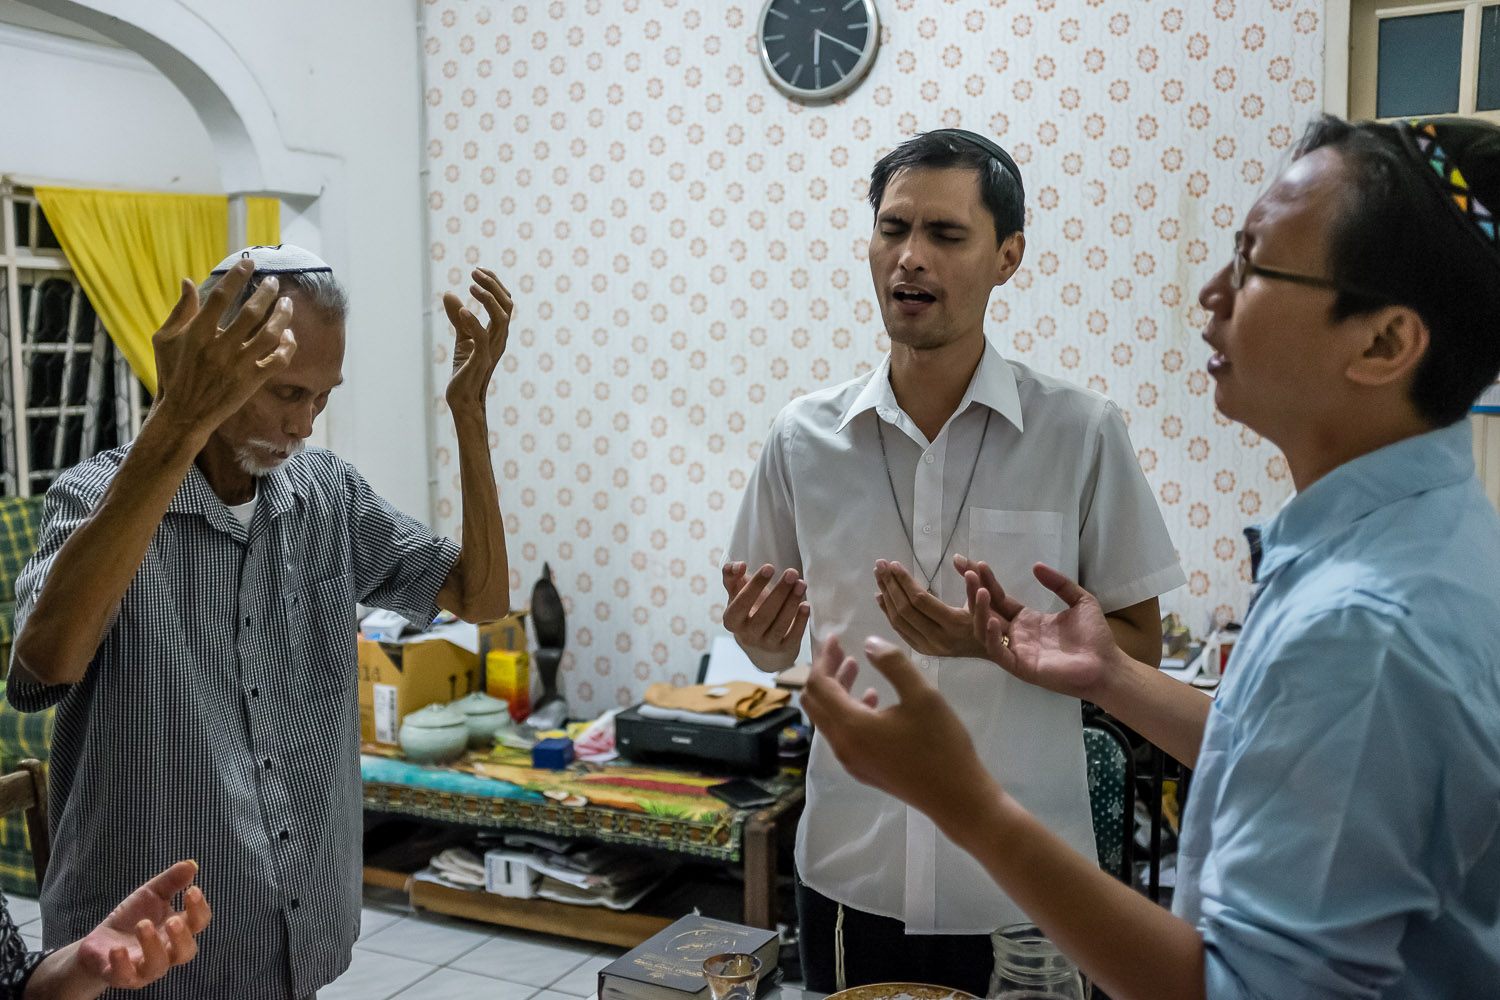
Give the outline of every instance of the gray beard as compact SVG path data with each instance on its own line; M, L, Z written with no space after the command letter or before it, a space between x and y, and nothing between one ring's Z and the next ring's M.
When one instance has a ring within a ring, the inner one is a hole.
M268 475L283 464L286 459L303 450L305 444L301 441L296 442L290 449L286 457L267 463L257 460L250 451L253 446L275 449L268 442L252 441L248 446L237 450L235 455L236 461L241 470L250 476L259 478Z

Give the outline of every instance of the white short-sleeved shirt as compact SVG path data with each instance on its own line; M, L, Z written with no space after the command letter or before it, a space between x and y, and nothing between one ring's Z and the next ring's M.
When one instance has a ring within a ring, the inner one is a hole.
M873 563L882 558L937 572L932 591L950 606L965 603L965 584L950 563L953 552L988 561L1009 593L1033 608L1060 609L1063 604L1032 577L1032 563L1044 562L1080 581L1109 612L1150 599L1185 582L1163 520L1128 438L1122 415L1105 397L1006 360L988 344L967 393L931 443L897 404L889 380L889 360L867 375L794 401L777 416L743 500L725 559L798 570L806 580L814 643L842 635L847 649L858 650L867 635L878 635L908 650L877 605ZM943 837L923 814L850 778L821 740L815 740L809 764L807 802L795 846L800 875L813 889L848 906L905 921L910 933L988 933L1023 916L973 858ZM1094 848L1078 702L1020 682L986 659L913 657L958 712L989 768L1008 791L1074 848L1092 857ZM866 667L858 686L873 686L885 704L896 700L885 679ZM881 422L894 490L912 535L901 528L877 434ZM963 511L956 509L973 469L973 482Z

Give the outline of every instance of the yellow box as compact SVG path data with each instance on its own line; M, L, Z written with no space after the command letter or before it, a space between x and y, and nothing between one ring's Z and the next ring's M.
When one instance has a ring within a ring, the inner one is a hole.
M430 704L450 702L485 687L487 681L481 667L481 653L492 650L518 650L525 657L526 638L524 609L496 622L478 626L480 651L476 653L443 639L412 640L417 636L394 642L374 641L359 637L357 644L361 741L398 746L399 725L406 715Z
M530 713L531 702L530 685L529 656L527 652L492 649L487 655L485 661L486 692L492 697L504 700L509 704L509 713L513 721L523 721Z

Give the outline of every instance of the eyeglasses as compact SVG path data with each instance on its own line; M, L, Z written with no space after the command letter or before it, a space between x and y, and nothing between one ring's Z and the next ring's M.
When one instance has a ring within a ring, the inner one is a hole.
M1289 282L1306 286L1334 290L1344 290L1344 286L1330 279L1299 274L1282 270L1259 266L1250 262L1244 247L1244 231L1236 231L1234 238L1234 255L1230 272L1231 289L1239 291L1248 277L1259 275L1265 278Z

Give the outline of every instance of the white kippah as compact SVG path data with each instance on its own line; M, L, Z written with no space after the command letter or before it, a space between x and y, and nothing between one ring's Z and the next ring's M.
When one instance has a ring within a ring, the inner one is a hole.
M277 274L319 272L331 272L332 268L324 261L309 251L293 245L283 244L275 246L252 246L233 253L217 265L211 273L216 275L225 273L243 258L253 260L257 274Z

